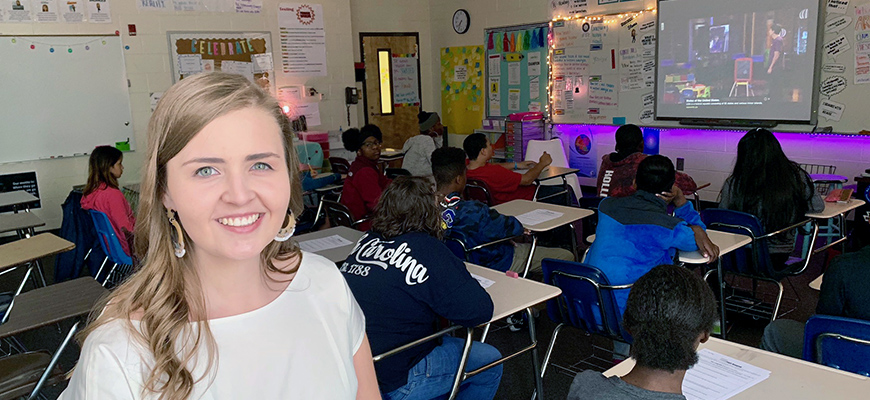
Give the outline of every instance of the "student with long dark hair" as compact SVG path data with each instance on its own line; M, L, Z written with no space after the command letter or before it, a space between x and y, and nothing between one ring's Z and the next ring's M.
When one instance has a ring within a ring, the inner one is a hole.
M113 227L122 247L127 255L131 255L131 246L135 221L133 212L128 202L119 188L118 180L122 175L124 170L123 163L123 153L115 147L107 146L99 146L94 149L89 158L89 174L87 183L84 189L81 203L82 209L101 211L107 215Z
M442 234L440 211L432 185L428 178L399 176L384 191L375 210L371 231L361 238L340 269L366 317L366 332L370 338L374 354L380 354L436 332L436 324L441 316L464 326L476 326L491 320L494 306L489 295L469 273L462 260L456 258L440 240ZM442 397L450 391L464 345L463 339L446 336L440 342L430 341L385 358L374 365L384 400L425 400ZM466 379L456 399L488 400L493 398L499 386L503 368L499 365ZM474 370L501 357L499 351L488 344L473 342L465 370Z
M753 214L759 217L766 231L771 232L784 228L802 219L806 213L824 211L824 201L814 189L811 179L797 164L786 157L779 142L771 132L765 129L752 129L738 143L737 156L732 174L727 178L720 194L720 207ZM772 260L777 265L784 265L794 248L795 238L795 230L769 238L768 245Z

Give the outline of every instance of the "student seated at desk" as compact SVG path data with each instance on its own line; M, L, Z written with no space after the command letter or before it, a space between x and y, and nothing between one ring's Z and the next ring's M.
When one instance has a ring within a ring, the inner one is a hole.
M795 163L787 158L775 136L767 129L752 129L738 143L737 156L732 174L726 179L720 194L719 207L753 214L758 217L767 232L773 232L793 224L803 219L808 212L821 212L825 209L824 201L815 189L809 175ZM790 255L794 250L796 231L792 230L769 238L767 242L772 261L776 267L784 266Z
M340 269L366 317L366 329L375 356L436 332L435 326L440 316L464 326L476 326L491 320L494 306L489 295L469 273L464 264L439 240L442 234L440 214L430 182L427 178L400 176L385 190L375 211L372 230L360 239ZM430 341L385 358L374 365L384 399L430 399L445 395L450 391L464 345L464 340L445 335L440 342ZM492 399L496 393L502 373L502 366L498 365L464 381L457 399ZM465 370L473 370L500 358L498 350L487 344L473 342Z
M432 152L439 147L444 128L437 113L430 113L422 111L418 114L419 130L419 134L408 138L405 142L402 150L404 154L402 168L406 169L414 176L432 176L432 169L430 161Z
M346 175L332 173L324 174L318 174L316 170L307 168L306 164L299 167L302 168L301 175L302 187L303 191L308 192L334 183L346 178Z
M536 188L534 183L544 168L551 164L553 158L545 151L537 163L530 161L503 163L499 164L489 163L494 154L494 150L486 135L479 133L470 134L464 141L463 147L469 159L467 177L471 179L478 179L486 182L490 190L495 205L518 199L533 200ZM540 190L540 197L563 189L557 186L543 186ZM529 169L522 174L512 171L514 168Z
M717 318L716 304L712 291L702 279L690 270L674 265L662 265L654 268L637 280L632 288L623 318L623 325L633 338L630 354L636 363L630 372L621 378L617 376L607 377L597 371L587 370L574 377L567 400L621 400L626 399L647 400L685 400L682 390L682 383L688 369L698 362L697 347L708 340Z
M515 217L502 215L479 201L465 201L460 198L466 184L466 173L465 154L462 149L446 147L435 150L432 154L432 167L442 210L441 214L446 230L445 235L463 241L466 247L470 248L500 239L521 235L526 231ZM525 243L515 244L510 241L486 247L471 253L471 262L483 266L502 271L523 272L532 245ZM530 271L541 271L541 259L548 258L574 261L573 254L566 249L537 246L530 267Z
M816 310L816 314L844 317L870 321L870 290L866 290L870 285L870 244L855 252L843 254L833 259L824 275ZM787 319L777 319L768 325L765 329L761 344L762 349L797 358L802 358L805 323Z
M596 238L587 255L586 262L602 270L613 285L630 284L657 265L673 263L677 250L688 251L699 250L712 261L718 257L719 249L708 237L698 212L694 210L692 203L687 201L682 191L675 184L675 170L673 164L667 157L657 155L647 157L639 164L636 181L636 193L628 197L614 198L608 197L600 203ZM618 290L614 294L620 313L625 309L628 294L628 290ZM675 207L674 216L667 215L667 207L672 201Z
M365 126L361 129L349 129L343 132L342 138L344 146L348 151L356 152L357 156L351 165L349 172L344 184L341 199L341 203L347 206L355 220L371 215L383 191L391 181L381 173L378 167L378 162L381 152L382 132L376 125L370 124ZM368 230L371 225L370 221L366 221L355 228L363 231Z
M124 170L123 163L123 153L115 147L107 146L99 146L94 149L89 158L89 174L87 183L84 189L81 203L82 209L101 211L107 215L124 251L128 256L132 256L131 249L135 219L133 212L128 202L119 188L118 180L122 175Z
M631 124L626 124L618 128L615 135L616 141L616 152L603 156L598 176L597 189L600 197L623 197L633 195L636 190L633 184L639 163L648 156L642 153L644 146L642 130L638 126ZM691 193L697 190L697 186L692 178L685 173L677 171L675 183L685 193Z

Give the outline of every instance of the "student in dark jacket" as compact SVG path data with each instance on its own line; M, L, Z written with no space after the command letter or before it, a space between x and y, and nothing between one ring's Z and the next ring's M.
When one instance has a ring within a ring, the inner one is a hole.
M361 238L340 269L366 317L366 331L372 346L373 354L380 354L436 332L436 322L442 317L464 326L476 326L491 320L494 305L488 294L469 273L464 264L439 240L442 233L438 206L429 180L421 177L398 177L384 192L375 210L371 231ZM430 341L386 358L375 364L378 381L384 399L430 399L445 395L450 391L465 341L445 335L439 342ZM464 381L458 399L492 399L497 391L503 368L498 365ZM466 370L476 369L499 358L501 354L491 345L475 342L470 350Z
M688 251L699 250L713 261L718 257L719 248L709 240L698 213L675 184L675 170L673 164L667 157L656 155L645 158L639 165L636 180L637 192L629 197L603 199L599 207L599 221L595 240L586 258L586 262L601 269L613 285L630 284L657 265L673 263L677 250ZM624 311L628 294L626 289L614 293L620 312ZM674 216L667 215L667 207L672 201L675 207Z
M642 153L644 147L642 130L637 126L632 124L626 124L616 130L616 152L603 156L598 176L597 185L599 196L604 197L623 197L633 195L636 190L633 185L639 163L649 156ZM677 171L675 181L676 185L685 193L691 193L697 190L697 186L692 178L688 174Z
M526 231L515 217L502 215L482 202L462 200L461 196L466 184L466 171L465 154L462 149L449 147L435 150L432 154L431 164L442 209L442 218L447 236L460 240L469 248L501 239L521 235ZM521 273L525 268L531 245L526 243L515 244L509 241L496 245L488 246L471 253L470 259L473 263L501 271L509 270ZM530 271L541 271L541 259L548 258L574 261L573 252L560 248L537 246L530 267Z
M375 125L370 124L364 126L361 130L351 129L344 131L342 139L345 148L349 151L356 152L357 156L351 165L349 172L345 181L341 198L341 203L347 206L355 220L371 215L383 191L391 181L378 169L378 162L381 153L382 131ZM367 221L361 224L356 228L364 231L369 229L371 223Z

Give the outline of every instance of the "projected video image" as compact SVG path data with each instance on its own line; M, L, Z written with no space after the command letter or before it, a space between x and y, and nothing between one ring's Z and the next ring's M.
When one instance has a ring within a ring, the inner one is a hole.
M740 7L736 4L716 14L716 7L708 8L693 2L692 11L686 11L684 6L678 11L675 6L667 7L669 3L687 3L678 1L661 2L660 14L658 87L658 115L668 117L697 117L795 120L808 119L807 111L812 100L813 68L815 57L814 49L817 23L817 10L801 6L818 2L804 0L788 1L770 1L760 0L747 7ZM764 9L765 5L760 3L778 3L780 8Z

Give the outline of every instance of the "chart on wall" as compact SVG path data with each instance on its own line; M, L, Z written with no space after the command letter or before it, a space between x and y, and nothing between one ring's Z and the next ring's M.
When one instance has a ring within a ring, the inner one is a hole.
M487 88L486 113L488 117L498 117L520 112L546 112L547 96L547 85L549 73L547 62L547 47L549 32L548 23L535 24L489 29L485 30Z
M270 32L168 32L173 78L173 82L198 73L220 71L242 75L271 93L275 93L275 79L271 37Z
M451 133L469 134L479 127L484 114L484 56L485 52L483 46L467 46L465 47L450 47L441 49L441 99L442 123L449 128Z
M590 16L613 13L651 9L656 7L656 0L551 0L549 8L551 19L558 19L581 16Z
M555 21L551 23L552 39L551 53L552 71L551 114L555 123L584 123L617 124L628 122L651 123L653 118L655 76L656 24L655 13L638 11L626 14Z

